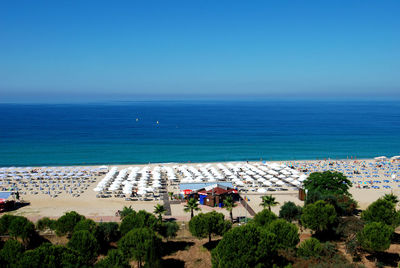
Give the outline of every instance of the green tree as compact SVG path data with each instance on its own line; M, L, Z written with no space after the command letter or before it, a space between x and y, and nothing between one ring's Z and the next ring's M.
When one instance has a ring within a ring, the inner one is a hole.
M303 210L301 217L301 221L302 225L319 233L330 229L337 220L337 215L334 207L331 205L323 201L318 201L314 203L306 205Z
M388 201L391 202L396 205L399 201L398 197L392 193L388 194L385 194L383 197L383 199Z
M206 214L201 213L192 218L189 223L189 229L192 235L199 238L203 238L208 236L210 243L212 234L217 235L222 235L231 228L231 223L225 220L224 214L213 211Z
M212 252L212 263L214 268L225 267L235 267L248 268L260 266L272 262L276 254L277 249L275 235L265 228L258 227L253 224L246 224L246 225L234 228L227 232L217 246Z
M36 227L38 230L43 231L47 229L54 230L56 229L56 220L53 220L47 217L43 217L45 218L42 218L37 222Z
M174 221L170 221L162 223L161 230L160 234L168 240L168 239L176 237L177 233L179 229L179 225Z
M184 208L185 213L186 212L190 212L191 214L191 219L192 219L194 215L194 211L198 211L202 210L197 206L199 205L197 200L193 198L190 198Z
M9 234L15 238L19 237L20 238L25 242L29 240L35 233L35 228L33 223L31 222L26 218L21 216L17 216L11 220L9 227Z
M370 222L372 223L367 223L360 233L358 234L357 238L362 248L368 251L372 252L376 252L383 251L389 248L391 243L391 237L394 231L393 228L381 222Z
M276 246L280 249L294 248L299 242L299 231L297 227L297 226L282 219L278 219L271 222L268 227L268 230L276 236Z
M74 229L76 224L82 220L86 218L74 211L72 211L66 213L57 220L56 227L56 232L58 236L66 235L71 235Z
M15 267L22 267L39 268L46 267L44 268L63 267L84 267L85 263L82 258L77 251L67 248L63 246L53 245L49 243L45 243L37 248L30 250L25 251L23 255Z
M126 258L130 259L134 259L138 261L138 267L141 268L143 262L149 263L157 263L157 261L160 257L161 244L161 240L154 231L148 228L135 228L122 237L118 243L118 247L123 253Z
M154 211L153 213L157 215L158 215L158 218L160 225L162 221L162 215L166 213L166 210L164 206L160 204L158 204L154 207Z
M93 234L94 234L95 231L97 227L96 223L93 220L89 219L83 219L76 224L74 228L74 233L78 231L82 231L84 230L88 231Z
M94 236L88 231L86 230L81 230L83 231L78 231L74 232L69 242L68 243L68 247L75 250L80 253L80 254L85 262L89 264L94 262L95 258L97 257L97 253L99 249L98 243Z
M315 258L321 256L323 249L323 247L319 240L315 238L309 238L301 243L298 248L298 250L297 252L299 256L306 259L311 258Z
M97 263L95 265L96 268L127 268L131 267L128 261L120 250L113 249L108 252L108 253L106 257L101 260Z
M276 201L275 197L274 197L271 195L267 196L262 196L262 200L260 204L264 209L268 207L269 211L271 211L271 207L275 206L279 204L280 203Z
M17 240L11 239L6 241L3 247L0 251L0 258L3 262L1 266L4 267L11 267L14 263L14 265L18 262L22 255L25 250L24 246L19 242Z
M156 217L154 215L143 210L140 210L140 211L136 213L136 212L130 214L123 218L120 227L121 234L124 235L128 233L131 230L135 228L140 228L147 227L155 231L157 231L159 227L158 221Z
M394 227L398 226L400 222L400 213L396 211L394 203L385 199L378 199L370 205L368 207L365 211L362 212L361 217L364 221L369 222L381 222Z
M237 206L235 203L235 202L232 196L230 195L226 197L223 202L225 209L229 212L230 216L231 222L233 222L233 208Z
M0 219L0 234L5 235L3 234L8 234L9 230L10 222L18 216L8 215L10 214L4 214Z
M102 249L106 249L112 241L113 243L119 239L120 239L121 235L119 229L119 225L115 222L103 222L98 224L94 234L101 248Z
M294 202L288 201L283 204L279 212L279 217L291 222L295 220L299 220L302 212L302 208L301 206L297 206Z
M265 226L277 219L277 217L274 213L267 209L263 209L262 211L254 215L253 221L256 225L261 226Z
M350 180L340 172L324 171L326 172L317 172L311 173L307 179L303 182L304 188L310 192L317 192L323 195L343 195L341 194L347 195L351 194L347 191L351 188L352 184Z
M134 209L133 210L131 206L128 207L124 206L122 210L121 212L120 210L120 218L121 220L125 217L133 213L137 213L136 212Z

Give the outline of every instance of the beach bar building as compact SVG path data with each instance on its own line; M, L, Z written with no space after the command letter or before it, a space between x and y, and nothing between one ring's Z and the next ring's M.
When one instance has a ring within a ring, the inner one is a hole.
M234 189L232 183L228 182L210 182L206 183L186 183L180 184L180 192L182 196L186 199L194 198L199 200L200 205L205 205L213 207L222 207L224 199L231 194L235 199L238 199L238 190Z

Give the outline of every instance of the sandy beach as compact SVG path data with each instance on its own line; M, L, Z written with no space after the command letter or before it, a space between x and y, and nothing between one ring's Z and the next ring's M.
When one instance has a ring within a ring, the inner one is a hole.
M43 193L31 194L28 190L20 198L31 204L10 213L26 216L34 221L42 217L58 218L68 211L75 211L97 221L119 220L114 213L126 206L131 206L136 210L144 210L152 212L157 203L163 204L163 200L139 201L131 201L118 197L100 198L96 197L97 193L93 190L106 175L102 174L94 176L83 193L76 197L63 193L53 197ZM385 194L390 193L400 195L399 183L395 180L400 177L399 168L399 163L393 163L390 167L374 160L368 159L366 160L348 160L302 161L287 161L267 162L271 163L291 165L301 172L305 167L309 170L304 173L327 170L327 167L337 170L345 166L345 171L349 174L362 168L365 174L359 174L349 177L353 182L353 186L350 191L359 204L359 209L364 209L371 203ZM256 212L261 211L261 196L266 194L274 196L280 205L272 208L273 212L278 213L281 205L288 200L300 205L304 203L298 199L298 190L291 188L284 191L273 191L262 194L252 190L240 193L241 197L246 197L248 204ZM117 165L118 170L133 167L142 168L146 166L151 170L156 167L174 167L181 166L197 168L207 166L207 168L217 168L219 163L169 163L165 164L133 165ZM183 211L184 203L177 204L173 203L171 207L171 217L185 221L191 216ZM239 203L233 210L233 216L249 216L248 211ZM228 216L228 212L222 208L216 208L200 205L203 212L216 210ZM179 190L176 185L172 186L168 183L165 190L179 194ZM230 162L221 164L226 165L230 163L244 165L248 162ZM78 168L97 169L101 166L79 167ZM361 188L366 185L378 185L379 189L369 187ZM365 182L373 180L382 182L369 184ZM261 162L250 162L255 165L261 165ZM327 163L336 163L330 165Z

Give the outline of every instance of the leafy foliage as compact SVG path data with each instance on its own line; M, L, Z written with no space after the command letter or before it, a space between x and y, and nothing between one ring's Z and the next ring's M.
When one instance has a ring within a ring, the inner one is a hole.
M8 234L9 228L11 221L17 217L17 216L10 215L8 214L4 214L0 219L0 234Z
M285 202L282 206L279 213L279 217L291 222L291 221L298 220L299 220L302 212L302 208L301 206L297 206L294 202L288 201L290 202Z
M16 216L10 222L8 230L9 234L15 238L20 237L24 242L35 234L35 228L33 223L26 218L21 216Z
M224 214L213 211L206 214L201 213L190 220L189 225L189 229L192 234L193 235L200 238L209 237L209 241L211 241L211 234L218 235L222 235L231 228L231 223L225 220Z
M299 231L297 227L297 226L282 219L277 219L279 220L275 220L269 224L268 228L269 229L267 230L276 235L277 248L282 249L292 248L296 246L299 242L300 241L299 236Z
M128 233L130 231L135 228L140 228L147 227L153 230L157 230L159 226L157 218L154 215L143 210L141 210L138 212L135 211L123 218L120 227L121 234L124 235Z
M262 264L271 262L276 254L277 247L276 236L267 229L259 227L253 224L249 224L234 228L226 233L223 238L212 252L212 261L213 267L241 267L246 268L255 267Z
M68 247L75 250L80 253L84 261L89 264L93 262L97 254L99 247L97 241L93 235L88 231L87 230L83 230L81 231L76 231L72 236L69 242L68 243Z
M347 179L348 178L339 172L326 171L324 172L315 172L309 175L309 177L303 182L305 189L309 192L317 192L323 195L350 195L348 191L352 185L351 181Z
M127 268L131 267L128 261L120 250L119 250L114 249L109 251L106 257L97 263L96 263L95 267L98 268Z
M310 238L304 241L300 244L297 252L300 257L308 259L309 258L314 258L319 257L322 253L323 249L322 245L318 239L314 238Z
M127 233L118 243L118 247L123 253L126 258L130 259L134 259L138 261L138 266L141 267L144 260L147 263L156 263L160 256L161 240L154 231L148 228L135 228Z
M164 206L160 204L157 204L154 208L154 214L158 215L159 222L161 223L162 221L162 215L165 214L166 210Z
M391 241L391 236L394 230L393 228L381 222L372 222L367 224L366 224L362 231L358 235L357 237L359 241L362 248L368 251L374 252L379 251L383 251L389 248Z
M76 224L74 228L74 233L79 231L83 231L84 230L89 232L93 234L95 231L97 226L95 222L93 220L89 219L83 219Z
M185 213L186 212L190 212L191 213L191 217L192 219L194 215L194 211L198 211L202 210L197 206L199 205L197 200L193 198L190 198L184 208Z
M56 220L53 220L47 217L44 217L37 222L36 227L38 230L43 231L47 229L53 230L56 229Z
M280 203L276 201L275 197L274 197L271 195L268 196L262 196L262 200L260 204L260 207L261 205L264 209L268 208L270 212L271 211L271 207L275 206L279 204Z
M110 243L113 242L117 241L120 237L121 235L119 229L119 225L115 222L106 222L104 223L100 223L98 224L94 234L101 248L103 249L107 248Z
M383 197L384 200L391 202L396 205L399 201L398 197L392 193L388 194L385 194Z
M86 218L74 211L71 211L62 216L57 220L56 227L56 231L57 235L61 236L67 234L68 235L72 234L76 224L82 220Z
M133 210L131 206L128 207L124 206L122 210L121 212L120 210L120 218L121 220L125 217L133 213L137 213L136 212L134 209Z
M224 206L224 207L230 214L230 218L233 223L233 208L237 206L235 203L235 202L232 196L230 195L226 197L223 202Z
M277 219L277 216L272 212L267 209L263 209L262 211L254 215L253 221L256 225L261 226L265 226Z
M160 230L160 234L167 239L176 237L177 233L179 229L179 225L174 221L170 221L162 223Z
M0 259L2 264L0 265L3 267L7 267L17 263L25 250L24 246L19 242L17 240L11 239L6 241L3 247L0 251Z
M318 201L315 203L306 205L303 210L302 216L301 217L301 221L304 226L313 230L317 232L322 232L330 229L337 219L337 215L334 207L331 205L323 201Z
M400 223L400 213L396 212L395 205L394 203L385 199L378 199L378 200L374 202L362 213L361 218L367 222L381 222L387 225L392 225L390 226L397 227Z
M26 267L39 268L43 267L47 268L60 267L84 267L85 263L79 253L74 250L64 247L65 246L51 245L50 243L46 243L35 249L31 250L25 251L22 257L18 263L18 267Z

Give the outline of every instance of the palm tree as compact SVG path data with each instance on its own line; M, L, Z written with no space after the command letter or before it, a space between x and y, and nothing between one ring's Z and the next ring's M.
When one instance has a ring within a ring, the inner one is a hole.
M392 203L396 206L397 206L397 204L399 201L398 197L392 193L388 194L385 194L383 197L383 199Z
M223 202L224 203L224 207L225 207L227 211L229 211L231 220L233 223L233 213L232 215L233 208L237 206L238 205L234 203L236 202L234 201L232 196L230 195L226 197Z
M196 199L192 198L190 198L184 208L184 211L187 212L191 212L191 217L192 219L194 215L194 211L197 211L202 210L198 207L198 203Z
M154 214L157 214L159 219L160 223L162 222L162 215L165 214L166 210L163 205L159 204L158 203L155 207L154 205Z
M265 209L267 206L270 212L271 211L271 207L274 206L278 205L279 204L272 195L268 196L262 196L262 201L260 205L261 206Z
M169 197L172 201L173 196L173 192L168 192Z

